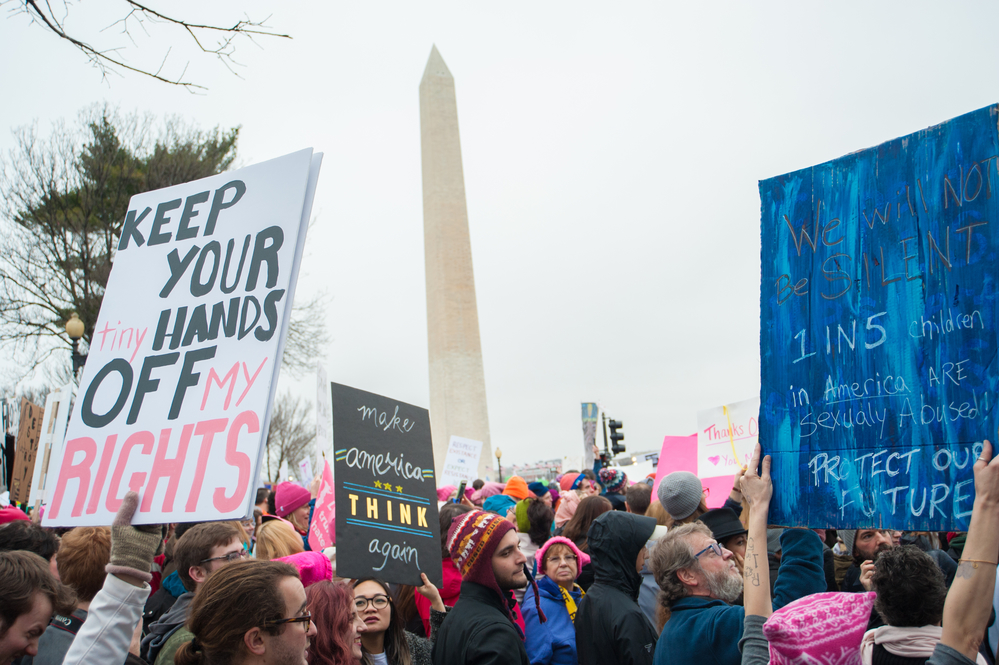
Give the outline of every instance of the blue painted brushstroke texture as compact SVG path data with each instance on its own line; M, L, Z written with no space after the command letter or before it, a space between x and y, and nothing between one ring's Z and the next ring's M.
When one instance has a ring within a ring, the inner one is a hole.
M773 458L774 495L769 522L791 526L917 530L967 530L974 494L972 467L984 438L996 442L996 280L999 239L999 107L992 105L919 132L820 165L761 181L761 387L760 440Z

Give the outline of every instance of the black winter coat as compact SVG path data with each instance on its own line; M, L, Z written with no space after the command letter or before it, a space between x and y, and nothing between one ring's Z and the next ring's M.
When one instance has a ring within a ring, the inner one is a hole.
M504 601L496 591L476 583L466 581L461 584L459 600L448 613L436 637L432 653L433 665L498 665L513 664L530 665L523 639L502 605Z
M638 605L637 601L642 579L635 567L638 555L655 530L656 522L653 518L615 511L602 514L591 526L587 538L594 574L594 582L581 602L575 619L576 645L580 665L652 665L658 634Z

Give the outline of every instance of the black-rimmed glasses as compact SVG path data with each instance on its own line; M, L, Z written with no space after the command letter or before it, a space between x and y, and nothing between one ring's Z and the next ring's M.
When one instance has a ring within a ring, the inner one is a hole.
M369 602L377 610L385 608L390 602L388 597L383 594L377 594L370 598L359 596L355 597L354 603L357 612L362 612L367 609Z
M240 560L246 556L246 551L243 549L228 553L222 556L205 559L200 561L200 564L204 564L213 561L224 561L230 563Z
M695 558L698 558L709 551L713 551L716 555L721 556L723 555L723 549L721 545L716 542L711 544L706 548L695 554Z
M263 625L267 627L293 623L305 623L307 632L309 628L308 624L311 622L311 613L307 612L305 614L295 617L272 621L265 622Z

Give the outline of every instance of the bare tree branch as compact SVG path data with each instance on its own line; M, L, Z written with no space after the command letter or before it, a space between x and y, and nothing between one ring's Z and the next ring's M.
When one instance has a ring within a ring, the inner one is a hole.
M290 35L276 32L265 24L271 17L256 21L246 17L230 25L217 25L190 21L174 16L170 16L147 5L131 0L119 0L123 5L124 16L104 28L101 32L121 25L121 33L138 49L137 43L132 33L136 26L149 36L146 23L159 24L185 33L201 53L216 56L229 71L238 76L232 66L242 66L235 59L236 39L244 38L256 44L256 37L269 37L291 39ZM186 63L176 78L163 74L172 49L168 47L158 68L154 69L128 64L120 54L123 47L102 48L92 45L92 41L70 33L63 27L69 12L68 2L63 1L63 19L58 18L50 0L0 0L0 5L15 3L20 6L13 11L26 13L32 21L71 44L86 56L88 60L101 74L103 79L120 69L143 75L164 83L181 87L193 92L206 91L206 87L184 78L190 62ZM207 41L211 38L218 39L214 45Z
M325 350L331 342L325 320L327 305L330 299L326 292L323 292L300 304L297 300L293 306L282 363L283 368L289 371L296 377L300 377L306 372L314 371L317 360L325 357Z
M311 417L312 404L287 392L278 397L273 406L266 445L268 464L268 473L270 480L275 481L283 462L287 462L289 467L293 469L303 460L310 458L312 444L316 436L315 420Z

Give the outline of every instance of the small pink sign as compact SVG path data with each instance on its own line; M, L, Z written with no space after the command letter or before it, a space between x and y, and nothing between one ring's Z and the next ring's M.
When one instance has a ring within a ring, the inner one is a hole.
M309 545L313 551L320 551L325 548L335 545L336 540L335 533L335 496L333 476L329 463L324 460L321 480L309 532Z
M654 496L658 490L659 484L666 475L675 471L688 471L696 475L698 471L698 438L697 433L689 436L665 436L659 459L653 492ZM728 475L701 479L703 488L708 492L706 503L709 508L721 507L732 490L734 476Z

